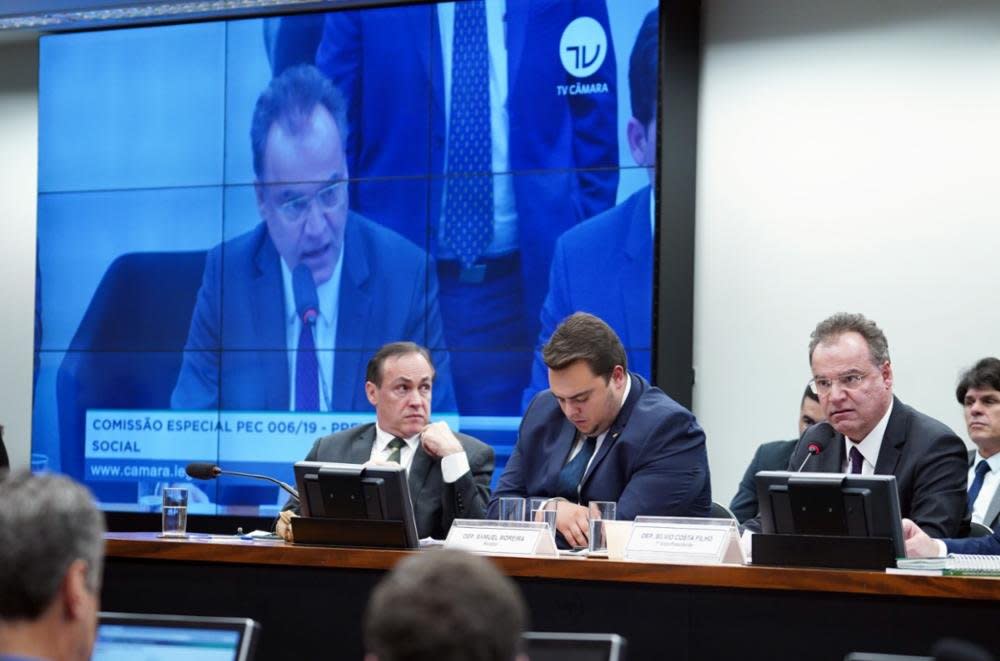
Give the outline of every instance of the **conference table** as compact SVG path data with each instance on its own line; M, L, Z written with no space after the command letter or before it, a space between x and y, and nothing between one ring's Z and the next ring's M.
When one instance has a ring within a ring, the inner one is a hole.
M628 639L628 659L841 659L852 650L926 655L934 641L947 636L968 639L1000 652L993 628L1000 615L1000 579L891 574L886 572L726 565L675 565L567 557L489 556L500 569L518 583L529 605L533 631L616 632ZM317 547L273 541L249 541L236 536L202 535L183 540L163 540L153 533L109 533L101 609L115 611L251 617L263 625L258 659L362 659L361 617L371 589L382 575L408 554L435 552Z

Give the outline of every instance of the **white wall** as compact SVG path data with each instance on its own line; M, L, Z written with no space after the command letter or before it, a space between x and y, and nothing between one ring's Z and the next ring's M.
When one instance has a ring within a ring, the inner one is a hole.
M0 325L0 422L5 428L4 436L13 467L27 467L30 450L30 416L32 385L35 259L35 219L37 176L37 79L38 61L36 37L24 33L0 38L0 226L2 233L0 244L0 306L4 321Z
M714 499L728 502L757 443L796 436L797 403L810 374L807 357L808 334L817 322L835 311L859 311L874 319L887 333L900 399L945 422L966 437L954 390L959 372L979 358L1000 353L1000 301L997 271L1000 221L1000 7L990 2L890 1L714 0L707 3L699 130L695 297L695 410L708 435Z

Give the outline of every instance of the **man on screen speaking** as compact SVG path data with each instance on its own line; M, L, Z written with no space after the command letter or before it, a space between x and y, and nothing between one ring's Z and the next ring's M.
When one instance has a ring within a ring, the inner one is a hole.
M627 350L630 368L649 379L652 332L652 235L655 222L652 186L655 175L656 143L656 105L658 58L658 12L654 8L643 20L630 56L629 79L632 114L625 131L630 150L637 165L647 169L650 185L639 190L620 204L566 231L557 241L553 255L548 293L541 311L541 329L533 362L531 381L522 398L522 408L526 408L534 394L548 387L546 368L540 351L560 321L575 311L591 312L606 321L621 338Z
M437 302L437 280L427 254L401 236L348 210L348 171L344 148L347 132L343 97L328 79L309 64L289 68L273 80L257 100L251 127L256 200L262 221L256 228L209 251L187 341L182 368L171 399L173 408L194 409L329 411L368 410L368 403L363 388L367 358L387 340L412 340L436 350L435 407L441 411L456 411L448 354L443 349L442 324Z

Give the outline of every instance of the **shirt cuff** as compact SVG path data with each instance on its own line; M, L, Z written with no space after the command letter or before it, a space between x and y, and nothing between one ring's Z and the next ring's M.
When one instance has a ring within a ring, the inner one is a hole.
M948 557L948 551L946 543L942 540L938 539L934 539L935 544L937 548L937 557Z
M471 471L466 452L465 451L444 456L441 461L441 469L443 482L450 484L456 482L464 475Z

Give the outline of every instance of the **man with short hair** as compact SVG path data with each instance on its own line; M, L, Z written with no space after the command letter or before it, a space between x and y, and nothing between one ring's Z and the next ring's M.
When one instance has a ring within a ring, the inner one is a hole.
M503 575L488 559L460 551L447 549L413 555L401 561L374 589L364 615L364 638L368 661L528 661L520 654L521 636L527 623L527 608L518 588L511 579Z
M398 339L416 340L435 348L438 373L435 404L439 410L456 411L454 395L438 304L436 275L425 252L398 234L349 210L347 161L344 146L348 131L344 97L316 67L299 64L273 79L256 101L251 128L256 200L262 223L249 232L221 244L208 253L178 380L171 399L173 408L238 410L355 411L367 409L362 383L366 358L383 342ZM293 273L304 264L316 289L315 318L311 328L303 322Z
M789 460L799 439L784 441L774 441L762 444L758 448L739 485L738 490L730 504L729 508L741 524L758 514L758 503L755 480L756 473L765 470L781 470L798 468L788 466ZM801 398L798 424L799 438L813 425L825 419L818 395L807 385Z
M553 254L547 293L540 315L541 327L532 368L531 382L522 395L522 409L526 407L536 393L547 387L547 372L540 350L561 320L576 311L590 312L606 321L623 341L631 370L648 378L651 373L653 258L653 236L655 225L653 186L656 173L657 86L659 17L657 9L652 9L642 22L629 58L629 81L632 116L627 123L625 135L636 166L646 169L650 185L642 188L617 205L568 230L558 238Z
M630 520L639 515L706 516L711 508L710 478L703 432L693 415L639 375L628 371L625 351L617 335L603 320L586 313L576 313L559 324L543 351L551 388L534 396L522 420L517 443L490 504L488 517L496 517L497 499L506 496L558 498L557 529L567 544L586 547L589 529L587 504L591 501L617 501L617 519Z
M0 659L46 659L50 661L84 661L90 658L96 634L104 549L104 520L86 489L66 477L50 474L35 476L22 471L0 481Z
M875 323L860 314L837 313L820 322L812 332L809 353L813 379L811 383L817 393L827 421L808 430L798 443L788 465L797 469L808 455L809 444L820 441L827 447L805 463L804 470L816 472L895 475L897 484L901 513L940 536L954 536L969 529L966 511L966 454L963 442L944 424L906 405L893 395L893 372L885 335ZM829 425L837 432L829 442Z
M1000 492L998 485L1000 481L1000 359L988 356L964 373L956 389L956 399L962 405L969 436L978 449L969 453L968 490L968 509L973 521L993 528L994 535L974 538L934 540L917 525L908 521L903 523L907 534L907 555L935 556L949 553L999 554L1000 550Z
M323 437L317 440L304 460L311 461L363 464L369 461L393 461L405 467L419 536L444 539L454 518L484 518L494 464L494 452L491 447L468 435L452 432L445 421L430 422L432 396L435 371L428 350L412 342L395 342L383 346L368 363L365 390L369 403L375 407L376 421ZM289 518L292 514L291 503L278 522L277 533L290 540Z

